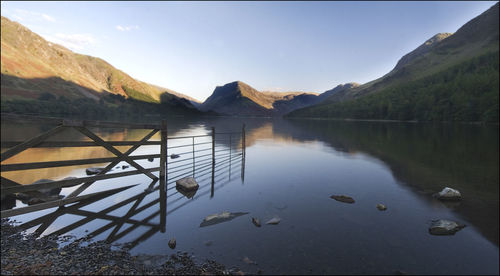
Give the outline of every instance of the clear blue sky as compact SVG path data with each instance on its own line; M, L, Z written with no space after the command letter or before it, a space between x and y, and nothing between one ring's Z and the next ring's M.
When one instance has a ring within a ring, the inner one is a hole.
M102 58L114 66L139 80L169 88L201 100L207 98L216 86L237 80L244 81L258 90L322 92L343 83L352 82L364 83L380 77L391 70L400 58L439 32L454 32L468 21L493 6L496 2L56 2L11 2L1 1L1 15L24 25L49 40L62 44L76 52Z

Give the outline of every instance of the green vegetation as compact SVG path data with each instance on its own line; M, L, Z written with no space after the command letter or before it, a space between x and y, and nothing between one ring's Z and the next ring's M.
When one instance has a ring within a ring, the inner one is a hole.
M128 87L124 85L122 85L122 89L126 92L128 96L136 100L153 103L158 103L159 101L154 99L150 96Z
M158 115L162 116L173 115L180 115L184 116L197 115L202 113L198 111L184 106L168 103L149 103L132 99L126 99L120 95L109 94L104 96L98 101L86 98L80 98L71 100L63 96L61 96L54 100L47 100L46 97L56 97L51 94L50 95L42 94L38 100L32 99L16 98L6 99L2 98L1 103L1 109L2 113L30 114L37 115L64 116L78 116L88 118L103 118L126 117L132 117L148 115Z
M499 52L496 51L477 56L438 73L416 80L403 83L383 89L378 92L347 101L321 105L307 109L298 110L289 114L290 117L318 117L368 119L411 120L426 121L474 121L499 122Z

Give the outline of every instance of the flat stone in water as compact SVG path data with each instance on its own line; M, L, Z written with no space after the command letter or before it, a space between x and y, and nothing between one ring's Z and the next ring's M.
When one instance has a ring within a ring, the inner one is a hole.
M86 170L86 174L88 175L92 175L100 173L103 169L104 171L104 168L99 168L95 167L93 168L87 168Z
M342 195L333 195L329 197L338 201L346 203L350 203L351 204L355 202L354 199L348 196Z
M266 222L266 224L276 225L280 223L281 219L277 217L273 218Z
M383 211L387 210L387 207L385 205L381 204L377 204L376 207L378 210Z
M225 211L223 213L210 215L205 218L204 219L200 225L200 227L204 227L217 224L224 222L229 221L239 216L245 215L249 213L247 212L240 212L232 213Z
M429 233L433 235L453 235L460 230L466 226L466 225L457 222L446 220L434 220L429 228Z

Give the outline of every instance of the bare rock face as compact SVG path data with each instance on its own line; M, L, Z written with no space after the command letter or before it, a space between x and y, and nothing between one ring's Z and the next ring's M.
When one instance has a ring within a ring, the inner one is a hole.
M199 187L198 183L196 181L193 177L186 177L176 181L176 188L181 189L185 191L190 191L197 190Z
M333 195L329 197L338 201L346 203L350 203L351 204L355 202L356 201L352 198L348 196L342 195Z
M466 225L457 222L446 220L434 220L429 228L429 233L433 235L453 235L460 230L466 226Z
M462 198L462 197L459 191L448 187L445 187L442 191L433 195L436 198L442 200L453 200L451 201L461 200Z

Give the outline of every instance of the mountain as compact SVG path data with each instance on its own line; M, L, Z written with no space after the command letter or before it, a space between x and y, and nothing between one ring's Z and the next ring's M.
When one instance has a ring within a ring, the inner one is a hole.
M414 50L400 59L394 69L382 77L371 82L344 90L329 97L319 104L291 112L288 117L322 117L372 119L386 119L432 121L498 121L499 67L498 63L499 49L499 4L495 3L490 9L468 22L453 34L444 33L436 35Z
M221 86L217 86L212 95L203 102L198 108L203 111L213 111L221 114L230 115L259 116L278 116L299 108L315 103L318 97L318 93L298 92L260 92L241 81L236 81Z
M116 95L139 102L144 102L157 104L162 103L166 106L174 106L178 108L187 110L194 109L192 102L196 102L196 100L177 92L140 81L117 69L102 59L75 53L60 45L49 42L20 24L12 21L2 16L1 21L1 89L2 103L22 99L58 98L62 97L67 100L86 99L99 100L103 98L118 104L122 101L113 101L109 96Z

